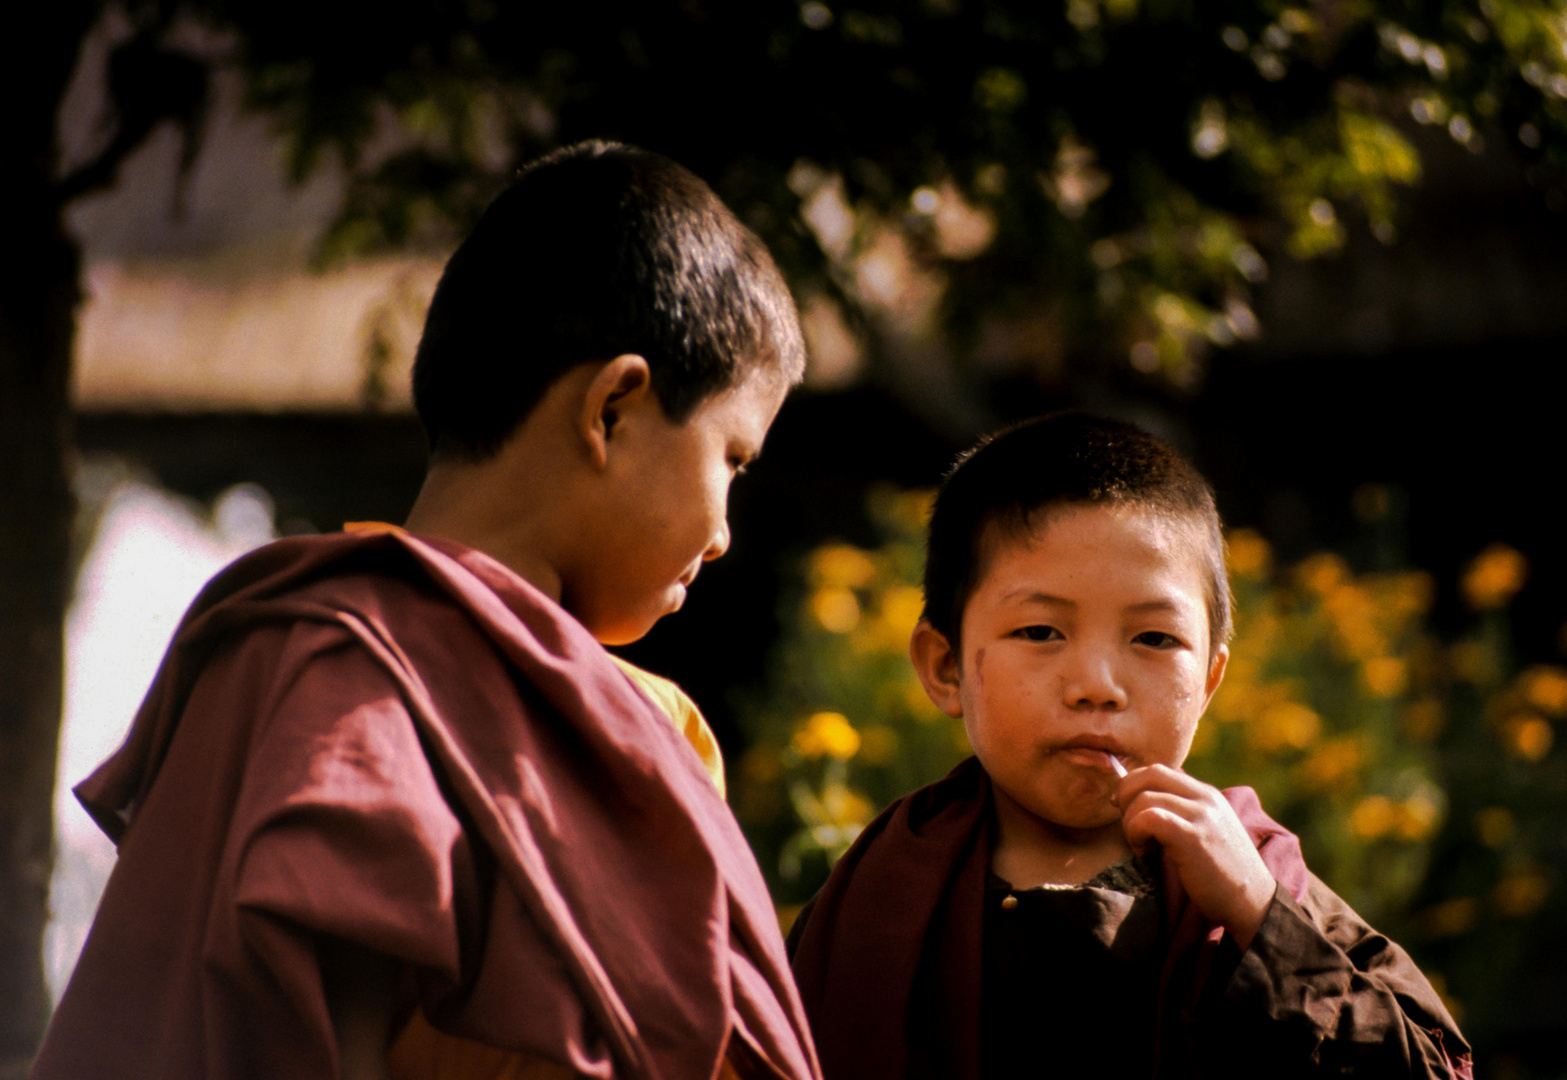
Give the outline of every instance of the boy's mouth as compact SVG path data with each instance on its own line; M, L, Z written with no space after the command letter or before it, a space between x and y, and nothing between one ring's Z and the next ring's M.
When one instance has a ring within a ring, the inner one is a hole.
M1084 735L1061 743L1055 748L1055 752L1076 763L1109 771L1119 777L1126 775L1125 759L1129 756L1126 748L1115 739L1101 736Z

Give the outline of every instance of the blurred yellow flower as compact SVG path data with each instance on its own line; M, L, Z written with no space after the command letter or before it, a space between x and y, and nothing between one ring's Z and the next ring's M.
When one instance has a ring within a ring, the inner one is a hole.
M1479 919L1480 903L1475 897L1460 897L1428 908L1419 915L1419 922L1424 935L1431 938L1451 937L1462 934L1473 928Z
M888 763L898 754L899 742L896 731L886 725L874 725L866 728L861 732L862 741L860 751L860 759L869 765L883 765Z
M1348 568L1343 559L1333 553L1318 553L1308 558L1299 565L1296 572L1301 582L1310 590L1324 596L1345 581L1349 575Z
M830 783L822 790L820 805L825 817L825 823L836 826L862 826L874 816L875 807L861 794L843 783Z
M1387 644L1377 624L1378 608L1366 590L1352 583L1347 582L1327 588L1323 598L1323 607L1330 617L1335 630L1345 646L1348 657L1365 658L1381 655L1387 651Z
M811 715L803 727L796 730L793 739L793 746L801 755L810 758L829 756L842 760L849 760L859 751L862 741L861 736L841 713L824 711Z
M1470 605L1478 610L1505 607L1522 587L1528 575L1528 562L1521 553L1503 544L1497 543L1488 547L1473 560L1462 577L1461 588Z
M1391 603L1397 615L1406 619L1424 614L1429 610L1435 595L1435 585L1430 575L1420 571L1413 571L1395 576L1390 584Z
M1377 697L1390 698L1400 695L1406 688L1408 680L1407 664L1401 659L1386 656L1369 659L1362 665L1361 672L1363 681L1370 692Z
M1520 678L1520 688L1526 701L1531 705L1547 715L1560 718L1567 715L1567 671L1555 666L1541 665L1527 669Z
M1411 738L1422 741L1429 741L1441 733L1445 723L1445 717L1442 704L1439 700L1426 698L1410 702L1404 709L1401 716L1404 730Z
M1493 891L1492 898L1497 911L1504 916L1519 917L1530 915L1540 907L1551 889L1549 879L1543 871L1534 867L1524 867L1510 871L1499 880Z
M1271 550L1266 540L1256 531L1248 529L1238 529L1228 535L1227 540L1228 561L1231 571L1237 576L1250 579L1261 579L1267 575L1271 564Z
M1507 808L1500 806L1493 806L1482 809L1475 815L1475 830L1481 841L1490 848L1499 849L1507 845L1516 833L1516 823L1513 815Z
M1505 746L1516 756L1530 762L1538 762L1548 754L1554 741L1554 732L1549 722L1535 715L1524 713L1508 717L1502 722L1500 733Z
M1375 839L1392 830L1398 822L1398 814L1392 801L1381 795L1372 795L1364 798L1356 805L1349 818L1349 827L1354 834L1365 839Z
M1248 729L1250 740L1260 751L1271 752L1286 748L1305 749L1314 741L1320 730L1320 716L1310 708L1296 701L1283 701L1263 709Z
M876 564L867 552L854 546L840 543L825 545L816 549L810 556L809 574L813 584L822 587L849 589L864 587L876 574Z
M1281 12L1278 20L1280 25L1291 34L1302 35L1313 33L1317 25L1317 21L1312 14L1299 8L1284 8Z
M861 612L859 604L854 592L842 587L822 587L811 596L810 607L815 620L825 629L833 633L846 634L854 630L859 623Z
M1433 833L1441 817L1441 806L1428 794L1416 793L1397 805L1395 828L1405 841L1417 842L1426 838Z
M1342 787L1351 781L1364 760L1365 754L1360 739L1353 735L1346 735L1328 741L1320 745L1302 764L1303 777L1308 786L1319 789Z
M884 650L906 655L909 646L910 638L923 610L923 592L918 586L896 585L889 588L878 598L876 618L861 627L862 633L856 637L855 646L863 651Z

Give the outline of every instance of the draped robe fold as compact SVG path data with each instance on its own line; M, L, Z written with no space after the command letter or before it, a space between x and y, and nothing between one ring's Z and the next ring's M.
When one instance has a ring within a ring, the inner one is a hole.
M316 950L325 934L395 957L410 974L408 993L439 1029L493 1046L540 1055L590 1077L713 1078L727 1060L746 1076L812 1080L820 1073L764 884L743 836L691 747L571 615L495 560L459 545L391 530L280 540L234 563L202 592L183 622L123 747L78 788L78 796L121 853L82 956L35 1065L34 1078L333 1077L338 1061Z

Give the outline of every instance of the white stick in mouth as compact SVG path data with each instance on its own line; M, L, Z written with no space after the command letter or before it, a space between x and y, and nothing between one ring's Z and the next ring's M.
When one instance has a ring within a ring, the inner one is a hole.
M1120 779L1126 777L1128 771L1120 758L1113 754L1108 755L1111 768Z

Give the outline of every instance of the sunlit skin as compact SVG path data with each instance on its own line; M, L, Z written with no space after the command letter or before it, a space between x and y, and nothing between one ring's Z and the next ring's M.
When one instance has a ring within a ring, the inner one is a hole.
M439 461L432 466L406 525L411 531L455 540L495 557L559 603L606 645L637 641L662 617L678 609L703 563L720 556L728 549L727 496L732 481L758 453L788 389L783 380L761 367L736 386L707 398L683 423L671 422L653 390L646 360L626 354L606 362L580 365L559 378L494 456L481 462Z
M1091 505L1056 509L1021 537L991 534L981 575L962 612L959 656L941 633L923 621L913 633L911 656L929 697L948 715L962 718L974 751L993 781L996 830L991 869L1016 887L1081 883L1131 854L1158 844L1196 906L1247 947L1265 916L1276 886L1238 818L1218 790L1180 771L1200 718L1222 678L1229 650L1210 641L1203 560L1197 527L1137 506ZM1123 780L1112 768L1112 755L1129 771Z

